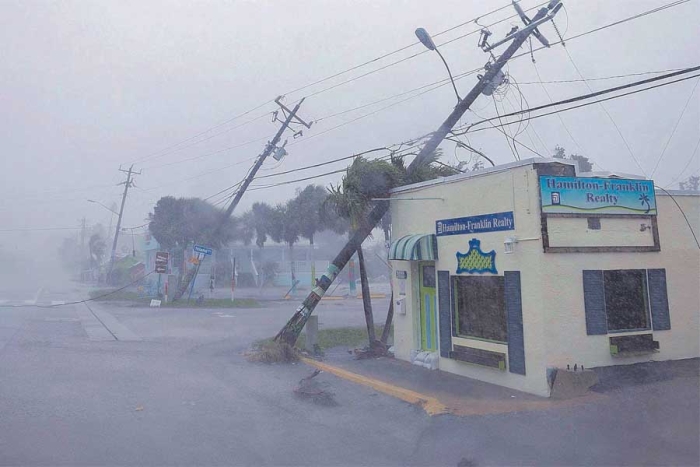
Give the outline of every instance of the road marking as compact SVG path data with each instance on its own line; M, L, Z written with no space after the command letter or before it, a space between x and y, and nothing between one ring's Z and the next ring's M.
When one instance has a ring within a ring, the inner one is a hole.
M51 303L52 306L59 305L65 305L66 302L65 301L57 300L52 300Z
M38 301L41 294L43 290L43 287L40 287L37 291L34 298L34 305Z
M347 371L309 358L302 357L301 360L305 363L316 368L352 382L366 386L383 393L412 404L420 405L429 416L450 413L450 410L436 398L378 380Z

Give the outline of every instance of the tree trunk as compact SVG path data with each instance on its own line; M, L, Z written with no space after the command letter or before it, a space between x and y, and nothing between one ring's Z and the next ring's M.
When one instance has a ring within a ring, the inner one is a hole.
M382 332L381 341L384 345L387 345L390 330L393 319L394 310L393 305L393 298L394 296L392 291L391 297L384 328Z
M393 291L393 271L390 265L389 267L390 271L390 281L391 289L390 301L385 323L380 340L385 346L387 343L393 318L394 311L393 304L393 300L394 296ZM391 222L385 222L390 214L388 211L382 219L382 225L384 232L386 248L389 248L391 235L390 237Z
M370 349L375 346L376 337L375 333L372 308L370 295L370 291L367 276L365 265L364 256L361 246L358 246L357 251L360 273L362 295L363 305L367 329Z
M389 203L385 201L378 201L364 219L366 225L356 231L345 246L336 256L318 288L309 294L285 325L274 338L293 346L306 322L325 293L355 252L388 210ZM494 62L475 86L458 104L438 129L422 147L418 154L407 168L407 175L410 179L419 169L425 166L431 155L486 87L502 69L507 62L527 40L532 31L525 34L516 34L511 45ZM535 22L545 17L549 10L542 7L530 21Z

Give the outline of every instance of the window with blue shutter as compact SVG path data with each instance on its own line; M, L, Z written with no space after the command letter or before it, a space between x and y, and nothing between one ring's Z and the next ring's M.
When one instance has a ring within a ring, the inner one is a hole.
M647 269L649 299L651 310L652 322L653 330L658 331L671 329L666 279L666 273L665 269Z
M520 272L519 271L506 271L504 274L504 288L507 330L508 358L508 367L510 372L523 375L527 374L526 373L524 342Z
M602 270L583 270L583 285L586 329L587 335L603 335L607 334L607 319L605 307L605 293L604 276Z

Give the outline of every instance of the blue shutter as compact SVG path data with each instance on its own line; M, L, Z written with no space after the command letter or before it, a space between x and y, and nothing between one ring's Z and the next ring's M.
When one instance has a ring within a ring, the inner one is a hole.
M438 271L438 296L439 302L438 306L439 310L439 344L441 357L449 358L452 350L451 309L451 298L449 282L449 271Z
M667 291L666 274L665 269L650 269L647 271L649 296L650 302L653 330L658 331L671 329Z
M605 307L605 301L604 278L602 270L583 270L583 285L586 327L586 331L588 335L603 335L607 334L607 317Z
M508 362L509 372L524 375L526 374L523 325L521 289L520 272L516 271L514 272L508 271L504 273L504 285L507 328L508 352Z

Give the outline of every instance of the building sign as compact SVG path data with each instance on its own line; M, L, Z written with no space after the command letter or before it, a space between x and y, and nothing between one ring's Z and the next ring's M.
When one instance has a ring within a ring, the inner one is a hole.
M495 249L487 253L481 252L480 241L475 238L469 241L469 251L465 254L456 252L457 264L456 274L465 273L490 273L497 274L495 259L496 254Z
M194 252L197 253L205 255L212 255L212 251L213 252L211 248L200 245L195 244L193 248Z
M653 180L645 180L586 178L542 176L540 180L540 189L542 208L543 213L625 214L634 215L657 215L657 210Z
M162 252L158 251L160 252L156 252L155 259L155 272L159 274L162 273L166 273L169 260L169 252Z
M440 236L481 233L488 232L514 230L514 219L512 210L507 212L493 213L489 214L467 217L439 220L436 221L436 235Z

